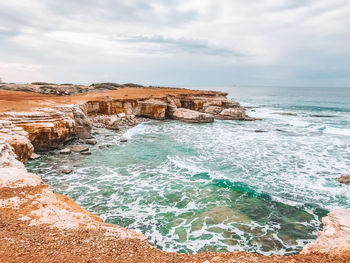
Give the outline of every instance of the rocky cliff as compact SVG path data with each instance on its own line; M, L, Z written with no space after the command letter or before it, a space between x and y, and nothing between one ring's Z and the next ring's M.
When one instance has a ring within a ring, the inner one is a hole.
M27 172L23 164L32 154L34 150L41 150L56 147L62 143L77 137L88 139L91 135L91 124L89 117L98 118L99 114L114 115L109 121L122 117L129 122L133 115L157 119L167 118L193 122L208 122L219 119L254 120L245 114L245 110L236 102L227 100L224 93L216 92L201 92L165 89L148 90L142 89L141 95L125 98L125 89L119 99L114 93L102 94L91 97L74 97L63 100L52 97L40 97L40 102L31 101L33 107L24 109L19 97L27 98L25 93L5 93L10 96L6 105L6 97L3 97L6 110L0 114L0 262L152 262L348 262L350 255L350 212L346 210L336 210L323 219L324 229L315 242L306 246L301 254L289 257L273 256L268 257L241 252L229 253L202 253L198 255L188 255L164 252L151 247L144 236L123 228L103 223L99 217L84 210L67 197L57 194L36 175Z
M118 90L107 93L94 93L94 96L87 94L79 96L70 96L68 101L60 99L63 97L55 96L44 96L40 94L40 105L44 105L48 107L32 107L26 111L17 111L16 106L21 109L22 105L16 101L16 93L19 97L27 94L26 93L15 91L6 91L5 95L12 95L11 99L15 102L11 105L16 111L3 111L0 115L0 120L4 120L8 121L14 125L15 129L22 129L28 133L28 138L33 145L36 151L42 151L58 147L63 144L75 138L81 138L86 139L91 137L91 130L92 124L88 118L101 115L112 115L125 114L126 118L135 116L161 120L166 119L173 119L187 122L200 123L212 122L217 119L250 121L254 119L246 115L245 109L237 102L226 99L227 94L220 92L194 91L178 89L164 89L156 88L157 93L150 95L146 92L155 92L151 89L141 88L141 95L130 98L125 93L123 97L118 96ZM31 84L27 86L30 91L30 96L28 100L32 101L34 89ZM20 135L18 135L17 151L20 155ZM17 157L25 161L29 156ZM25 147L25 139L22 138L22 146ZM20 85L21 90L25 89L25 85ZM52 104L47 105L45 101ZM22 132L18 130L18 134Z

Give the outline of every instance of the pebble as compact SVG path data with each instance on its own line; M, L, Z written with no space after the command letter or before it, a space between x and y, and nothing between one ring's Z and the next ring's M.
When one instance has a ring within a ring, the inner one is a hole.
M66 168L61 171L61 172L65 174L69 174L73 172L73 170L69 168Z

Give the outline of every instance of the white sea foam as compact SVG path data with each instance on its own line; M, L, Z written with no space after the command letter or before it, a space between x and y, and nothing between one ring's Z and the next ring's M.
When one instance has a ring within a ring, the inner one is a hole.
M328 134L341 135L346 136L350 136L350 129L340 128L332 127L327 125L323 132L324 133Z

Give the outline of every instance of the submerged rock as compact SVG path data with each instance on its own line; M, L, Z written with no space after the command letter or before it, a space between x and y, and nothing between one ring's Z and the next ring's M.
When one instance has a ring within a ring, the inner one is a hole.
M89 155L93 154L89 151L88 151L79 152L83 155Z
M88 139L84 142L87 144L93 145L97 144L97 141L94 139Z
M265 130L258 129L254 131L257 133L264 133L268 131Z
M120 142L127 142L128 141L127 138L123 137L120 139Z
M350 175L349 175L343 174L345 175L342 175L337 179L339 183L346 184L350 184Z
M89 148L79 145L71 145L67 147L69 149L73 152L84 152L89 150Z
M285 112L276 112L272 114L276 114L284 116L297 116L299 115L295 113Z
M65 168L60 171L65 174L69 174L73 172L74 171L70 168Z

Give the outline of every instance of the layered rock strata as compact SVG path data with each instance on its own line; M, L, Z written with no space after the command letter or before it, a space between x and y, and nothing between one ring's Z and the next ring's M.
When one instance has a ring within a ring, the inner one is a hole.
M226 93L216 92L205 92L193 93L184 91L176 95L165 94L154 98L151 96L145 95L139 98L112 98L108 96L101 96L94 100L87 99L81 102L77 99L78 104L56 104L51 107L39 108L34 108L34 110L25 112L18 111L12 112L7 111L0 114L0 119L9 121L15 126L23 129L29 135L29 139L37 151L41 151L56 148L70 140L77 138L87 139L91 137L91 130L92 126L99 127L104 127L117 130L120 124L125 123L125 119L129 124L138 122L134 120L134 116L162 120L166 118L188 122L199 123L203 123L212 122L216 119L235 120L255 120L246 115L245 109L237 102L226 99ZM104 115L112 117L106 118L104 120L99 117ZM22 160L28 158L24 156L18 158ZM89 120L98 120L95 124Z
M34 147L33 146L28 138L28 133L22 129L22 128L15 125L10 121L4 120L0 120L0 143L6 143L11 146L16 155L16 157L19 161L24 162L25 162L30 158L34 151Z

